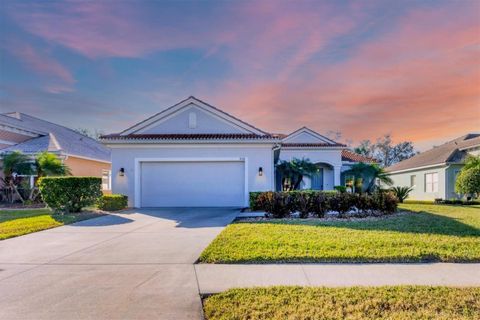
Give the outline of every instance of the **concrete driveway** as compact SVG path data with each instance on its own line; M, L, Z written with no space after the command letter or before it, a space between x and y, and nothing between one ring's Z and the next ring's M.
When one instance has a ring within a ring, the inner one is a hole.
M201 252L227 224L231 222L237 213L235 209L221 208L176 208L172 209L145 209L93 219L74 224L6 240L0 242L0 319L201 319L202 312L197 279L193 264Z

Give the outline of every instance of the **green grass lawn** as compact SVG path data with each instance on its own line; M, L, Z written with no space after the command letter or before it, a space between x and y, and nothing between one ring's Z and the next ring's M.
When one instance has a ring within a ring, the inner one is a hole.
M213 263L261 263L284 262L403 262L439 261L448 262L480 262L480 206L427 205L411 204L402 204L399 209L413 212L409 214L391 216L384 219L359 221L277 220L258 222L242 222L229 225L205 250L200 257L200 262Z
M478 319L480 312L480 288L457 288L406 286L380 287L376 288L362 287L338 288L286 287L277 287L246 289L233 289L204 299L204 311L206 320L223 319L334 319L396 319L400 320L417 319Z
M62 215L53 214L49 209L32 209L30 210L0 210L0 240L22 235L71 223L99 216L97 213L74 213Z

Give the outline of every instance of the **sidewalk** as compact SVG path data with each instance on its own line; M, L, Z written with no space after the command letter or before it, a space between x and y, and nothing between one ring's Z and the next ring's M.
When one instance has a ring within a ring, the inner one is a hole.
M406 264L388 264L300 264L240 265L196 264L195 268L199 286L200 294L209 294L221 292L231 288L282 285L319 286L339 287L344 286L372 286L395 285L421 285L456 286L480 286L480 264L438 263Z

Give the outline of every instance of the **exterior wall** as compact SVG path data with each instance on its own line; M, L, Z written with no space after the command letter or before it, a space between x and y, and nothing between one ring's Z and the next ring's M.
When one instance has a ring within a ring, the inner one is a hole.
M246 130L242 130L213 115L209 114L205 111L193 106L175 115L168 119L154 125L152 127L148 127L139 131L139 133L146 134L188 134L211 133L246 133ZM196 120L196 128L189 128L189 118L191 113L195 114Z
M462 164L453 164L455 165L451 165L446 168L446 195L445 199L460 198L462 196L456 193L455 192L455 185L457 176L459 172L463 166Z
M274 189L273 144L151 144L145 145L135 144L129 145L112 145L112 192L128 195L129 201L129 206L134 206L135 200L135 158L217 158L238 157L247 159L248 191L268 191ZM263 176L258 176L259 167L263 167ZM123 177L119 175L120 168L124 168L125 172ZM215 183L215 177L212 177L211 183Z
M394 183L393 186L410 186L410 177L415 174L416 177L416 184L413 189L409 196L408 200L434 200L435 198L439 198L446 199L446 166L439 166L437 167L430 168L419 170L413 170L411 171L393 174L390 175ZM435 173L436 171L438 174L438 192L430 193L425 191L425 174L430 173Z
M111 164L97 161L84 159L71 156L69 156L64 162L70 169L73 176L87 176L102 177L102 170L111 170Z
M284 139L284 142L293 143L320 143L325 142L314 136L306 132L303 132L299 134L292 137L291 137Z
M475 147L477 148L473 148L467 151L470 155L476 156L480 156L480 147Z
M280 153L279 160L284 161L290 161L294 158L302 159L303 158L307 158L314 163L320 163L320 166L324 169L323 174L323 186L324 190L333 190L334 186L340 185L340 173L342 164L341 157L341 150L329 149L313 150L296 148L294 149L281 149ZM304 184L305 188L309 185L309 181L305 180Z

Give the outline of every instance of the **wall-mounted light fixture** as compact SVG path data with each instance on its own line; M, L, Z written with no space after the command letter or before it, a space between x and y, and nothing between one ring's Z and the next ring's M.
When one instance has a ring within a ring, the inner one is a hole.
M123 167L119 169L119 176L124 176L125 174L125 170Z
M259 167L258 171L258 175L261 176L263 175L263 168L261 167Z

